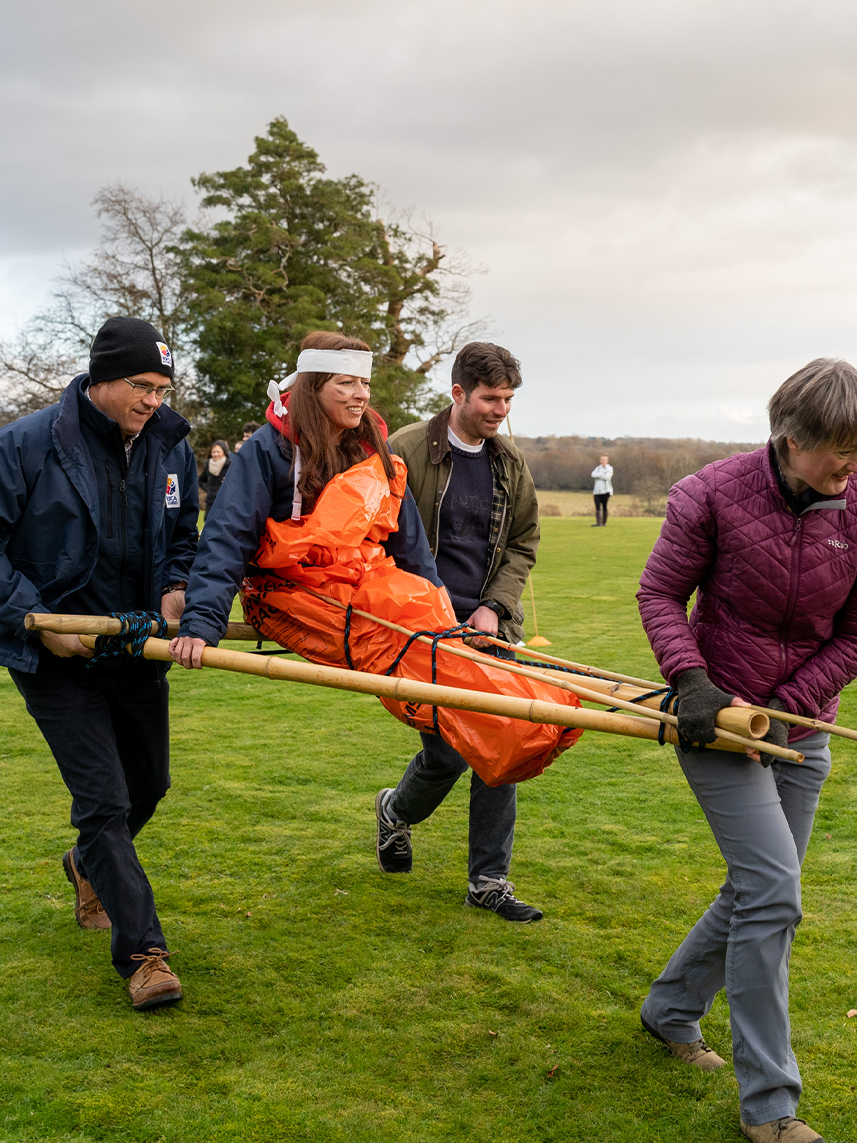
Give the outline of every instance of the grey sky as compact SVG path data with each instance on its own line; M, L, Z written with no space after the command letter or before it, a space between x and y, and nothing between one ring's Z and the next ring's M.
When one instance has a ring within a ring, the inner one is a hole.
M283 115L337 176L354 171L381 186L392 202L430 214L448 245L464 248L489 271L475 280L474 314L491 313L499 339L521 357L525 379L512 419L516 432L691 436L750 440L764 437L766 398L787 375L815 356L857 357L855 266L857 262L857 9L843 2L692 0L527 0L365 0L150 1L144 9L116 0L45 1L28 7L3 0L4 66L0 79L3 209L0 213L0 333L38 309L63 256L75 259L97 242L98 226L88 203L99 186L115 181L193 201L190 176L241 164L272 117Z

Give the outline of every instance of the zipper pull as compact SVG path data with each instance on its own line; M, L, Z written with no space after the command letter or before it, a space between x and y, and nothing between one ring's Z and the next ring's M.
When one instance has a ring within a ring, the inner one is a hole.
M125 494L126 488L126 483L125 479L121 479L119 487L120 493Z

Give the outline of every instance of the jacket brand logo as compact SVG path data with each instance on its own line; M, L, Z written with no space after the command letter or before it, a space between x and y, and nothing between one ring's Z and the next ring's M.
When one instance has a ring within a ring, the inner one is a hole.
M177 474L168 474L166 490L165 505L168 508L176 508L180 507L180 495Z
M833 539L828 539L827 543L835 548L840 549L849 550L849 544Z

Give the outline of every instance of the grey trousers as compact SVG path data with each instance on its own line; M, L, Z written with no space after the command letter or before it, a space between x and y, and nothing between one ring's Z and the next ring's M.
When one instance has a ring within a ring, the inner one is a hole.
M505 878L508 874L512 852L516 814L516 785L490 787L473 771L471 775L469 821L469 881L474 885L479 878ZM423 748L411 761L386 806L387 815L412 825L427 819L441 803L459 778L469 768L464 758L437 735L421 734Z
M807 757L802 765L776 761L768 770L741 755L715 751L675 752L712 830L729 871L716 899L690 932L653 985L642 1007L642 1016L668 1040L687 1044L701 1037L699 1020L707 1014L719 989L725 988L730 1010L734 1069L739 1086L742 1119L753 1126L795 1113L802 1086L790 1039L788 975L791 944L801 916L800 868L809 841L820 790L830 770L829 735L817 734L800 740L798 747Z

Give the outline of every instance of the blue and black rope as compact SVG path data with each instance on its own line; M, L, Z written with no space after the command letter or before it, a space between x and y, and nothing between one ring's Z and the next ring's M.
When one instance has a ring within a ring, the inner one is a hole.
M469 629L464 622L439 632L430 629L413 632L388 668L384 671L385 676L391 676L415 641L421 637L430 638L432 642L431 651L432 685L437 683L437 647L440 641L458 639L463 640L481 634L490 637L488 632L475 632ZM344 648L346 660L350 669L354 669L350 648L351 620L352 609L350 604L346 610L344 637ZM438 708L432 705L432 717L434 733L440 734L438 719Z
M646 692L630 700L633 703L640 703L647 699L659 696L663 696L659 709L662 713L672 713L677 716L679 702L677 692L674 688L668 686ZM595 677L582 670L541 661L530 661L517 659L517 662L522 665L537 667L541 669L551 669L590 678ZM683 753L687 753L692 747L692 743L679 734L678 739L679 746ZM659 723L658 742L661 746L665 745L665 722ZM607 713L618 713L619 707L608 708ZM675 698L675 705L670 712L670 705Z
M152 623L157 624L156 636L162 638L167 634L167 621L158 611L136 611L134 612L111 612L110 617L121 621L121 631L115 635L101 635L96 638L95 654L88 662L87 667L128 653L133 657L142 657L146 640L152 636Z

